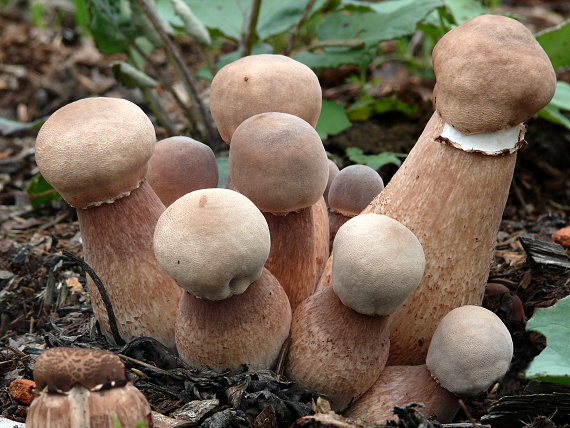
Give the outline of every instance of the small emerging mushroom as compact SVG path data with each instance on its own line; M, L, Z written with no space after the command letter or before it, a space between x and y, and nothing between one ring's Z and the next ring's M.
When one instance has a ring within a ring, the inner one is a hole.
M176 323L176 343L180 358L192 367L201 368L208 367L217 371L230 370L237 373L245 363L253 370L270 369L275 364L281 348L288 335L291 321L291 310L286 293L273 275L263 267L270 251L270 238L268 226L262 214L251 201L239 193L228 189L213 188L197 190L184 195L168 207L157 223L154 239L155 253L160 264L185 291L180 301Z
M271 250L266 266L282 285L290 299L293 310L302 301L313 293L317 279L317 246L323 253L327 251L326 245L316 245L316 232L315 221L315 205L322 197L328 178L328 161L322 142L317 132L304 120L291 114L271 112L256 115L246 120L236 129L231 141L229 155L230 178L235 189L249 198L263 212L271 233ZM327 221L326 217L321 216L321 221Z
M430 344L425 364L414 366L387 366L371 388L345 412L345 416L353 418L361 418L371 422L383 423L393 418L391 410L395 406L402 407L413 402L422 403L423 407L418 410L427 417L434 417L439 423L450 423L460 407L459 398L473 396L487 389L508 371L513 352L513 343L508 329L494 313L482 307L467 305L452 310L441 321L434 334Z
M366 165L359 165L357 164L348 166L339 171L330 186L328 194L330 247L331 247L338 229L349 219L361 213L368 205L384 188L384 183L381 177L376 170Z
M125 368L120 358L110 351L84 348L62 348L50 348L35 360L34 379L41 393L32 403L28 411L26 426L30 428L63 428L90 427L113 428L119 423L124 427L134 427L137 423L146 422L146 427L153 427L151 409L144 395L127 380Z
M340 228L334 242L334 258L332 276L332 287L326 287L302 302L293 314L289 350L285 372L287 378L306 388L317 391L330 401L333 410L341 411L370 388L383 370L388 357L389 345L390 316L417 286L422 278L425 261L422 248L416 237L403 225L389 217L373 214L353 217Z
M153 189L164 205L167 207L180 197L189 192L200 189L217 187L218 183L218 169L215 156L211 148L204 144L185 136L174 136L157 142L153 153L149 161L149 167L147 175L147 179Z
M36 161L43 176L77 212L82 237L85 262L94 270L104 285L116 317L118 332L122 339L127 341L143 336L151 336L174 350L174 326L178 301L182 293L179 287L162 269L157 262L152 247L152 238L156 221L165 208L146 180L147 166L154 149L156 138L154 128L150 120L138 106L127 100L103 97L81 99L64 106L51 115L39 131L36 142ZM104 333L110 340L114 340L105 304L97 287L89 277L88 284L94 313Z
M215 122L222 138L226 143L230 144L234 132L239 125L248 118L260 113L271 112L280 112L296 115L315 127L320 114L322 101L322 93L319 81L314 72L307 66L289 57L281 55L263 54L244 57L225 66L219 70L212 81L210 93L210 108Z

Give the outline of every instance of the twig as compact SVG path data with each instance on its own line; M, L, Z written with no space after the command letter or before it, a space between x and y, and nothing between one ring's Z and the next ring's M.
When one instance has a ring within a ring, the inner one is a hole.
M305 22L316 0L308 0L302 15L295 28L288 42L286 47L283 52L283 56L284 55L288 56L291 52L297 39L301 29Z
M468 410L462 399L459 399L458 402L460 406L464 412L467 417L467 418L474 428L477 428L478 426L476 422Z
M159 123L160 123L166 128L168 135L176 135L176 129L174 124L166 112L162 103L161 102L154 89L150 88L140 88L146 101L149 105L152 111L155 115Z
M67 250L62 250L63 255L75 261L91 278L98 289L107 312L111 332L114 340L117 345L124 345L125 343L118 330L116 319L112 305L103 283L91 267L83 260Z
M183 83L196 104L201 115L206 132L208 145L216 152L223 147L220 139L214 127L207 110L201 100L196 82L193 76L183 60L180 52L174 44L145 0L137 0L137 2L149 19L163 41L165 45L165 50L167 54L172 60L174 66L181 77Z
M252 51L253 42L256 34L256 29L262 0L253 0L252 8L249 23L248 30L244 44L242 54L243 57L250 55Z

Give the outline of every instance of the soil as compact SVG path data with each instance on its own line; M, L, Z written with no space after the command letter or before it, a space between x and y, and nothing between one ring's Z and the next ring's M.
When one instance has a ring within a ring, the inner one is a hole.
M316 394L300 390L272 373L251 373L246 370L237 376L192 371L185 368L159 344L142 339L120 348L108 343L100 333L92 314L81 257L81 239L75 211L62 201L54 201L38 209L31 208L26 189L38 171L34 161L34 141L37 130L29 129L7 133L0 127L0 413L13 420L24 421L28 405L15 399L7 389L13 380L33 377L33 361L46 347L73 346L109 349L122 355L135 384L144 392L156 412L171 416L198 412L200 417L186 426L275 426L262 421L272 421L286 427L310 412ZM526 331L525 324L537 309L550 306L570 293L569 262L564 248L550 246L545 260L535 257L531 243L552 243L552 233L570 224L570 130L540 119L529 120L526 138L530 143L520 151L488 281L505 286L506 292L487 292L484 305L500 316L511 332L516 347L512 367L504 379L488 392L466 401L455 422L491 423L495 426L566 426L570 421L568 412L557 413L547 398L546 404L524 405L516 398L537 394L548 397L555 393L569 394L551 385L537 385L520 377L520 373L545 346L545 339L538 333ZM27 123L39 120L71 101L93 95L120 96L145 107L140 93L117 85L109 65L119 57L106 57L100 54L90 41L81 37L70 15L65 15L56 29L38 28L25 21L21 9L15 6L0 11L0 117ZM433 81L422 81L407 74L402 66L392 64L391 70L375 70L384 76L378 94L396 93L404 99L413 99L419 108L416 116L384 115L360 122L324 143L341 167L349 163L344 154L344 147L358 146L368 153L387 151L404 153L410 150L432 112L429 100ZM510 7L537 30L570 16L567 2L512 2ZM321 76L326 98L349 102L359 89L342 84L347 70L329 70ZM183 118L170 98L164 94L164 101L175 122L183 122ZM198 55L189 41L181 40L178 47L190 57ZM387 183L396 167L388 166L379 171ZM307 421L303 426L338 426L330 422ZM167 69L166 60L157 54L155 61ZM159 139L168 134L155 122ZM552 264L556 251L563 252L558 264ZM570 72L561 72L560 79L570 80ZM516 403L504 411L503 402L509 401ZM337 425L354 423L335 418ZM198 57L188 63L200 64L202 59ZM202 88L207 95L207 83Z

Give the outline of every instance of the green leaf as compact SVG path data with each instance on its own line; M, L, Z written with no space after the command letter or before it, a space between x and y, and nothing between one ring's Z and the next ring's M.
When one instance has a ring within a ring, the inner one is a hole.
M357 39L364 41L369 46L374 46L383 41L391 40L411 35L415 32L417 23L427 16L431 11L443 5L440 0L390 0L385 2L373 3L368 3L373 12L353 13L349 14L341 12L335 12L331 14L322 22L317 31L317 36L322 40L331 40L344 39L348 40Z
M27 188L28 197L33 208L37 209L52 200L61 200L62 198L44 178L41 174L38 174L32 178Z
M407 156L405 155L388 152L384 152L377 154L366 155L360 148L350 147L346 149L347 158L358 164L363 164L377 170L385 165L392 164L399 166L402 164L400 158Z
M412 115L416 113L418 109L418 107L414 105L409 105L398 99L395 96L376 99L368 96L363 96L351 105L346 111L348 118L352 121L365 121L377 114L381 114L394 111L403 113L407 115Z
M45 122L46 118L39 119L32 122L21 122L8 119L0 117L0 135L6 136L17 132L30 130L33 129L39 129L44 122Z
M361 65L369 62L369 58L367 53L367 49L328 48L325 48L323 52L318 53L307 51L301 52L294 56L294 59L306 65L313 70L329 68L336 68L342 65Z
M235 61L241 57L241 53L238 49L234 51L229 53L221 56L216 63L216 67L218 70L230 63ZM252 55L263 54L270 54L274 52L272 46L266 43L255 43L252 48ZM206 80L211 81L213 77L208 67L203 67L196 72L196 77Z
M525 376L530 379L542 381L553 382L570 385L570 295L558 301L555 305L548 308L538 309L533 316L527 323L526 329L540 332L546 337L547 345L545 349L533 360L525 372Z
M225 188L228 182L229 176L229 156L217 156L216 159L218 170L219 175L218 186L220 188Z
M536 35L537 40L549 57L556 71L560 67L570 66L570 21L567 21L560 25L546 30Z
M155 88L157 84L156 80L146 74L132 65L122 61L115 61L112 66L112 70L117 80L121 82L126 88Z
M297 24L301 18L306 5L306 1L292 0L264 0L261 6L258 24L256 30L258 36L262 41L268 38L285 32ZM316 0L308 16L310 16L320 9L326 4L326 0Z
M132 33L133 29L128 14L128 8L124 1L98 0L86 0L87 11L90 17L89 22L89 28L96 44L100 52L106 55L110 55L127 52L128 48L128 34Z
M570 85L562 81L557 82L556 91L553 98L549 104L538 112L538 116L563 126L570 130L570 119L561 112L561 110L570 111Z
M348 119L342 105L333 101L323 100L322 105L321 113L317 124L316 129L321 139L324 140L331 135L335 135L348 128L352 125Z
M468 21L473 18L486 13L486 11L482 4L478 1L474 0L446 0L444 4L458 26Z

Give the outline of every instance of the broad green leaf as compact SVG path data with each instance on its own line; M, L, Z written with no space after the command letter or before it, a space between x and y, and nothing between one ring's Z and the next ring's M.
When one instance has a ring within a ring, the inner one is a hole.
M478 1L474 0L445 0L445 5L457 25L460 25L468 21L473 18L486 13L486 11L482 4Z
M396 98L395 96L376 99L368 96L363 96L351 105L346 112L349 119L353 121L366 121L376 114L380 114L393 111L397 111L409 115L415 114L417 111L417 106L409 105Z
M570 130L570 119L561 112L561 110L570 111L570 86L567 82L557 81L556 91L553 98L549 104L538 112L538 116L563 126Z
M30 130L31 129L39 129L41 125L45 122L46 118L39 119L32 122L21 122L8 119L0 117L0 135L4 135L6 136L17 132Z
M570 66L570 21L567 21L560 25L544 31L536 35L537 40L549 57L555 69L566 66Z
M128 8L124 1L98 0L86 0L87 10L90 16L89 23L89 28L96 44L100 52L107 55L126 52L128 49L128 36L133 30L128 13Z
M401 166L401 161L399 158L405 157L406 155L387 152L383 152L378 154L372 154L368 155L363 152L360 148L354 147L350 147L346 149L346 153L349 159L356 163L366 165L376 170L377 170L384 166L384 165L393 164L397 166Z
M261 6L259 19L256 31L260 40L265 40L269 37L283 33L297 24L302 16L308 0L264 0ZM325 4L327 0L316 0L309 15L310 16L314 13L322 8Z
M328 68L336 68L342 65L362 65L369 62L369 58L367 53L367 49L352 49L326 48L324 51L319 53L307 51L301 52L295 55L294 59L306 65L313 70Z
M548 308L538 309L533 316L527 323L526 329L540 332L546 337L547 345L545 349L531 362L525 373L527 378L536 380L560 383L570 385L570 295L558 301L555 305Z
M155 88L157 84L156 80L136 68L130 64L122 61L116 61L112 66L112 70L117 80L121 82L125 87L132 88Z
M434 9L442 5L441 0L391 0L383 2L375 3L370 5L374 12L352 13L335 12L331 14L322 22L317 31L317 35L321 40L354 39L362 40L369 46L373 46L382 41L391 40L411 35L416 29L416 25Z
M318 122L317 121L316 129L321 139L324 140L331 135L335 135L348 128L352 125L348 119L342 105L333 101L323 100L322 103L322 107Z
M33 208L36 209L47 203L52 200L61 200L62 198L44 178L41 174L38 174L32 178L27 188L28 197Z

